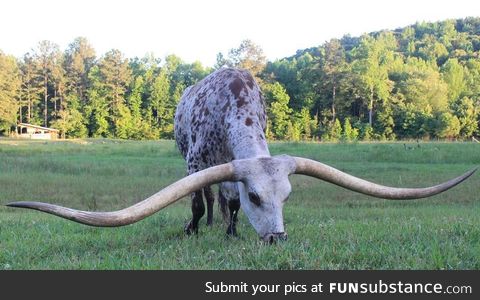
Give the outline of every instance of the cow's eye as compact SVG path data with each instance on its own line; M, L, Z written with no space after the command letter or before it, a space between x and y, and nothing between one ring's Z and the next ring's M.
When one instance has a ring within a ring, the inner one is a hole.
M256 193L250 192L248 193L249 199L249 200L257 206L260 206L261 205L261 201L259 197Z

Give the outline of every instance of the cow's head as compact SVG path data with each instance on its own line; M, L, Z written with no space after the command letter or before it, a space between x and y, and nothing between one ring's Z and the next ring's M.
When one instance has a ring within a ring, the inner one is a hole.
M130 207L118 211L108 212L93 212L81 211L41 202L15 202L6 205L11 206L35 209L49 213L87 225L109 227L128 225L147 217L182 198L209 185L226 181L238 181L241 204L249 220L262 239L269 242L286 237L283 221L283 205L290 195L291 187L288 176L292 174L302 174L318 178L346 188L355 191L375 197L390 199L415 199L427 197L443 192L465 180L474 173L475 169L439 185L425 188L395 188L378 185L347 174L329 166L313 160L285 155L270 157L260 157L248 159L237 160L203 170L188 176L174 183L148 198Z
M280 239L286 239L286 233L284 229L283 216L283 205L287 201L291 191L291 186L288 176L295 172L295 162L293 158L288 156L278 156L276 157L264 157L233 162L240 181L238 185L241 205L250 222L263 240L270 242Z

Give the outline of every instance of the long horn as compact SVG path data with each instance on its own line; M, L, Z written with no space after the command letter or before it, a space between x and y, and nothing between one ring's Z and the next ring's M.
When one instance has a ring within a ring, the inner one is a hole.
M455 186L470 177L476 170L476 168L460 176L438 185L424 188L397 188L384 186L361 179L345 173L322 163L312 160L298 157L294 157L296 164L296 169L294 173L312 176L354 191L380 198L401 200L422 198L432 196L447 190Z
M7 204L7 206L33 209L45 212L87 225L103 227L112 227L128 225L141 220L149 216L193 192L200 190L206 186L224 181L232 181L236 180L234 173L234 167L232 163L227 163L206 169L190 175L168 186L157 193L142 201L130 207L121 210L110 212L94 212L82 211L51 204L39 202L15 202Z

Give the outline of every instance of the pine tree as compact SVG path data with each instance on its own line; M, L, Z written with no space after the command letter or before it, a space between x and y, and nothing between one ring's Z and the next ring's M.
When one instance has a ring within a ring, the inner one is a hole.
M266 57L261 47L250 40L246 39L241 42L238 48L234 48L229 51L228 55L227 66L245 69L249 70L259 83L262 81L260 77L261 73L264 69L266 65Z
M303 108L300 112L299 120L300 120L299 124L301 124L300 128L303 140L308 140L312 138L312 121L309 110L307 108Z
M88 78L90 85L87 91L87 95L88 103L84 107L84 114L85 114L89 137L109 137L113 135L109 130L109 108L108 101L106 97L107 92L105 88L100 70L98 66L94 66L89 70Z
M125 105L125 96L131 77L131 70L127 59L125 59L120 51L114 49L106 53L99 62L98 69L101 81L96 83L100 86L103 93L102 95L107 105L109 119L110 131L115 137L117 133L121 134L120 138L126 138L129 125L126 124L129 123L121 118L126 118L130 119L130 114L127 107Z
M78 37L70 44L65 52L64 67L67 79L67 89L69 94L75 94L77 99L80 101L80 105L85 105L87 101L86 97L89 84L88 75L95 62L95 51L86 38Z
M49 41L44 40L39 43L34 55L35 60L38 68L41 75L43 86L42 95L43 93L43 126L48 127L49 125L49 99L53 98L53 96L49 94L49 85L52 86L52 74L53 70L58 63L59 53L59 46Z
M21 99L20 104L21 107L19 119L20 122L35 123L39 122L39 117L37 113L37 107L41 100L41 95L42 87L41 76L38 71L34 58L28 53L26 53L20 62L21 86L19 98ZM26 111L22 110L25 106Z
M332 121L336 119L336 99L341 80L342 81L347 67L346 64L345 52L339 40L333 39L325 44L324 47L325 52L324 56L324 62L322 67L323 75L321 79L324 89L326 93L330 99L331 105L331 111Z
M358 129L357 128L353 128L352 126L349 118L345 118L344 123L342 136L342 140L349 142L355 141L358 139L359 133Z

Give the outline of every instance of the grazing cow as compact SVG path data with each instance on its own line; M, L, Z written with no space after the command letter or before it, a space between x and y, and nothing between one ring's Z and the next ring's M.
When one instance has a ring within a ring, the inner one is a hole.
M220 69L196 85L188 88L185 92L177 108L175 116L175 138L180 151L187 162L188 175L210 167L229 162L233 160L256 157L270 157L265 137L266 121L265 106L260 89L249 72L245 70L229 69ZM227 182L220 184L219 200L224 213L228 204L230 219L228 234L236 234L235 228L236 216L240 207L240 198L236 184ZM186 233L197 232L199 219L204 215L205 208L202 196L202 191L196 191L192 196L192 218L185 228ZM214 198L209 185L203 189L207 205L207 226L212 223ZM278 232L284 232L279 225Z
M390 199L414 199L432 196L455 186L473 174L475 169L442 184L425 188L395 188L378 185L350 175L313 160L285 155L270 156L264 134L266 125L265 105L258 85L246 70L220 69L193 86L187 88L178 106L175 118L175 133L179 149L187 161L188 176L174 183L148 198L130 207L118 211L108 212L93 212L81 211L41 202L14 202L7 206L30 208L46 212L88 225L99 226L120 226L133 223L151 215L187 195L192 195L192 218L185 228L186 233L197 232L199 220L205 212L202 194L202 189L207 201L207 223L211 224L212 216L213 197L210 186L222 182L220 189L221 199L228 202L230 213L230 223L228 233L234 234L237 213L241 205L246 215L261 239L270 243L286 237L283 221L283 206L291 191L289 174L301 174L315 177L358 192L376 197Z

